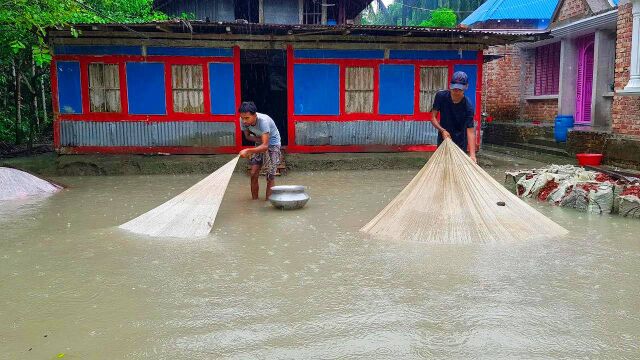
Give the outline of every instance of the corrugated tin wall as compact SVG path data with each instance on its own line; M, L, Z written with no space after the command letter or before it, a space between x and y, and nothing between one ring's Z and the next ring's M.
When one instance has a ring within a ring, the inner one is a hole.
M169 122L116 122L60 121L61 146L101 146L105 147L116 146L229 146L235 146L235 123L227 122L195 122L191 121Z
M437 144L437 131L429 121L363 121L333 122L315 121L313 122L297 122L295 127L296 133L296 144L301 145L402 145Z

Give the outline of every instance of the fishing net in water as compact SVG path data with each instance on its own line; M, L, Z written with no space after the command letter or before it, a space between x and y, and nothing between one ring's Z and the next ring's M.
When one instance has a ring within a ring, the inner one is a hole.
M446 243L453 244L522 241L535 237L556 237L566 234L566 230L538 212L509 191L478 166L460 149L447 138L408 185L380 213L360 230L366 233L383 238L429 243Z
M63 188L23 171L11 168L4 167L0 167L0 200L10 200L30 197L32 196L53 194L61 190Z
M118 227L135 233L159 237L167 237L190 238L206 236L211 230L229 182L238 161L238 156L225 165L191 187L163 204Z

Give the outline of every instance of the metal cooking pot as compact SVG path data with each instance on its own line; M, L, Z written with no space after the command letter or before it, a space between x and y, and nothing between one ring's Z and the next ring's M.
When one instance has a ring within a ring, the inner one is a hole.
M286 210L303 208L309 199L309 195L305 192L306 188L300 185L281 185L279 186L273 186L271 189L272 193L269 199L272 205L277 208Z

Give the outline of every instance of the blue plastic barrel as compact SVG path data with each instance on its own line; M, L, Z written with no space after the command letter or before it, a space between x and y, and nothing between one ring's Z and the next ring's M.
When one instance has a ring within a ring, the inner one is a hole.
M574 124L574 120L573 115L558 115L555 119L555 123L554 132L555 140L559 142L566 142L567 140L568 129L572 128Z

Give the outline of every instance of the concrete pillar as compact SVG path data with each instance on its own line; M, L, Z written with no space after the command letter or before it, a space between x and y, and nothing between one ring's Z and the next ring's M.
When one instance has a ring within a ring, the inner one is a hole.
M640 52L640 0L632 0L632 14L633 18L632 25L632 37L631 56L630 75L630 79L628 83L624 88L624 92L636 93L640 93L640 58L639 60Z
M612 97L607 96L603 96L613 91L610 87L614 80L614 65L615 57L616 35L613 31L599 30L595 32L594 53L594 70L592 99L591 103L592 125L599 128L609 128L611 123L611 109Z
M575 115L576 103L576 87L578 59L578 49L575 43L572 39L562 39L561 42L560 69L559 77L560 77L559 87L558 108L558 115Z

